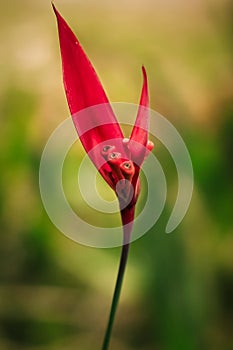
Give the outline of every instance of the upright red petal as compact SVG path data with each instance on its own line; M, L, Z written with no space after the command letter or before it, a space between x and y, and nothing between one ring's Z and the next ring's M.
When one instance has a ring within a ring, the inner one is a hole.
M134 127L131 134L129 146L132 155L132 159L140 166L144 159L147 144L148 140L149 115L149 102L148 85L146 71L143 65L142 69L143 75L143 84L138 112L135 123Z
M73 119L76 128L86 152L89 152L99 144L112 139L123 139L123 134L110 105L104 90L92 65L85 53L78 40L64 19L53 5L53 8L57 18L61 53L64 85L68 103ZM94 149L91 156L92 160L98 169L101 159L100 150ZM109 170L109 166L105 163L100 171L103 176L107 181L106 174ZM100 108L92 108L93 106L101 104ZM82 110L91 107L87 112ZM123 147L121 147L120 152L124 152ZM85 113L77 113L82 111Z

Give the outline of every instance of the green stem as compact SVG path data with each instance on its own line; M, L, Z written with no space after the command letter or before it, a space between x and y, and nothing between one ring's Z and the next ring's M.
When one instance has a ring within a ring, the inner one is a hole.
M123 279L127 261L129 251L130 243L130 237L133 223L132 218L134 215L134 207L130 210L121 212L122 220L123 225L129 224L126 228L124 225L124 233L123 244L122 248L119 268L115 287L112 303L110 313L103 344L102 349L103 350L107 350L109 346L111 335L113 325L117 307L120 295Z
M116 284L113 297L110 314L109 317L108 325L106 331L104 340L102 350L107 350L109 345L111 334L112 329L116 311L120 295L123 279L127 260L129 249L129 244L125 245L123 245L122 250L120 263L118 273Z

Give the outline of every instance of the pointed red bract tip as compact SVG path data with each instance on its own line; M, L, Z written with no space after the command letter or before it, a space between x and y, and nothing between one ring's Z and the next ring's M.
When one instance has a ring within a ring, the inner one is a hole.
M56 7L53 1L51 1L51 4L54 12L57 18L59 17L63 18L62 17Z
M130 138L129 148L132 156L132 160L139 166L141 165L143 161L145 156L148 139L149 117L149 100L148 87L147 76L146 71L144 66L142 66L143 79L143 83L140 101L137 115L135 123Z
M149 107L149 99L148 86L148 82L146 70L143 64L142 68L143 78L143 87L140 101L140 105L145 107Z
M51 4L55 13L56 13L57 10L56 9L55 5L53 1L51 1Z
M68 104L72 115L85 108L99 104L105 103L109 103L106 94L92 65L75 35L64 19L57 10L54 4L52 4L57 19L61 52L63 71L63 77ZM116 122L115 117L113 122Z

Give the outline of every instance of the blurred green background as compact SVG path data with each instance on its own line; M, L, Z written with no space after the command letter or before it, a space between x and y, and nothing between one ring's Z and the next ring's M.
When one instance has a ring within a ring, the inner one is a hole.
M156 225L143 238L132 244L128 265L111 343L111 350L161 350L232 349L233 295L232 213L233 191L233 143L232 4L229 0L193 0L188 2L181 0L77 1L57 0L56 5L76 33L97 70L111 101L138 102L141 86L141 64L145 65L148 73L152 108L164 115L176 126L188 146L193 162L195 177L195 187L190 208L181 225L170 236L163 233L175 199L177 184L175 166L163 146L156 143L154 152L165 170L168 181L168 200L165 210ZM0 60L1 79L0 90L0 141L1 147L0 208L1 235L0 254L0 350L21 350L100 349L111 301L118 265L120 249L96 249L78 245L59 233L47 216L41 202L38 181L38 171L41 154L47 139L56 126L69 115L62 84L60 56L55 18L49 1L10 0L6 2L1 1L0 24L1 51ZM84 154L78 144L68 164L77 164Z

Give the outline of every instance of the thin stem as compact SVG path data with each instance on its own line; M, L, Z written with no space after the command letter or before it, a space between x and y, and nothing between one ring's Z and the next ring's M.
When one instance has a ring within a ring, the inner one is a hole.
M110 313L103 344L102 350L107 350L109 346L111 335L113 325L117 307L120 295L125 270L129 251L130 243L130 237L133 223L132 218L134 215L134 207L130 210L121 212L122 220L123 225L128 225L123 227L124 233L123 244L121 252L121 256L120 261L118 272L112 303Z
M130 243L125 245L123 245L121 255L120 263L114 293L109 318L104 340L102 350L107 350L109 345L111 334L112 329L114 321L116 311L120 295L123 279L128 255Z

